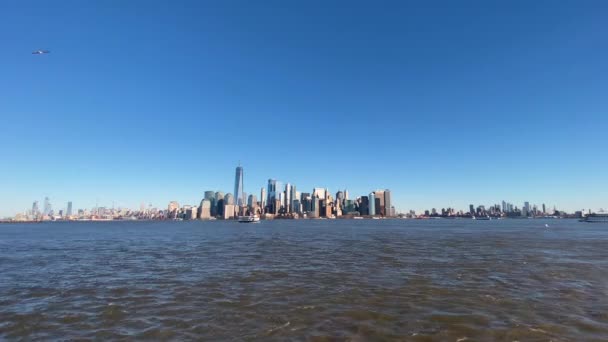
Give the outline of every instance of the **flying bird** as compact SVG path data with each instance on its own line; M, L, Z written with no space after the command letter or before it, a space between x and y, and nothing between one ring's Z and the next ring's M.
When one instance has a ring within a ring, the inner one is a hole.
M47 54L51 52L47 50L46 50L36 50L31 53L33 54L38 55Z

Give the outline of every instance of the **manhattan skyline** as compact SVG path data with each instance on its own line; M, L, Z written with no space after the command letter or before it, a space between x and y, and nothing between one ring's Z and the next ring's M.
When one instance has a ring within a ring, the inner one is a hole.
M386 2L382 6L361 2L317 2L260 6L242 1L215 4L187 1L181 3L132 1L124 4L27 1L0 4L0 31L13 33L3 41L0 115L4 118L0 146L0 217L11 216L48 196L56 209L71 200L78 209L98 205L138 208L142 201L164 207L170 200L198 204L206 189L233 191L236 160L246 166L243 192L255 195L270 177L297 185L299 189L328 188L332 191L348 188L352 194L366 194L372 189L392 189L394 206L400 211L450 207L465 209L472 203L494 204L506 199L520 206L525 201L571 211L608 207L608 157L605 153L608 105L604 93L608 86L608 48L605 43L607 6L605 2L513 2L498 4L476 2L424 5L411 2ZM31 55L37 49L51 49L50 55Z

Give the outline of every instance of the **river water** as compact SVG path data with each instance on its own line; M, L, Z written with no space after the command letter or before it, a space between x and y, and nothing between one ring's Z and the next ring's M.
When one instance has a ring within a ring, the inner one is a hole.
M532 220L485 221L455 220L279 220L250 224L231 222L97 222L0 225L0 339L43 340L87 339L198 340L258 340L365 341L369 340L442 341L608 341L608 225L581 223L574 220Z

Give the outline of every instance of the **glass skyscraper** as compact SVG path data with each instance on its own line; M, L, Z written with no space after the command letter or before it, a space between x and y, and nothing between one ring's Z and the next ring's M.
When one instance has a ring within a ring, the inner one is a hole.
M239 206L244 206L246 203L246 199L244 198L243 189L243 167L239 166L236 168L235 181L234 194L235 200L235 204Z

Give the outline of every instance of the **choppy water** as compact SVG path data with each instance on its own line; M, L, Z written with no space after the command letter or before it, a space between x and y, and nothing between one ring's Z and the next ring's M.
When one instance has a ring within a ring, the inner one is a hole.
M573 220L509 220L477 222L468 220L346 220L276 221L253 224L226 222L148 222L56 223L0 226L0 339L38 340L91 338L96 339L302 340L516 341L577 341L608 340L608 225L578 223Z

